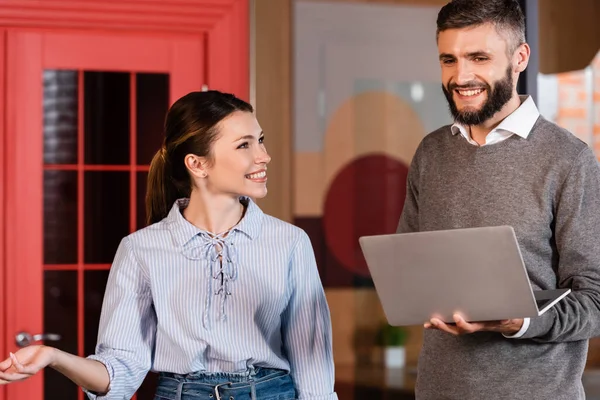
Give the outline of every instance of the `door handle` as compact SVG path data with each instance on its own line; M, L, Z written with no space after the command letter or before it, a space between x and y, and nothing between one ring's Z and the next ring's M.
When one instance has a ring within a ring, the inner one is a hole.
M24 348L28 346L34 342L41 341L57 341L61 339L61 335L51 333L45 334L38 334L32 335L27 332L19 332L15 337L15 341L18 347Z

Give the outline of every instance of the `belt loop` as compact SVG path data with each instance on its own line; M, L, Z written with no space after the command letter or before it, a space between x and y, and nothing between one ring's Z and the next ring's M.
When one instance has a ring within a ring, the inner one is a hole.
M215 391L215 396L216 400L221 400L221 397L219 391L219 387L222 386L229 385L233 383L231 382L226 382L228 383L217 384L214 389Z
M256 400L256 387L255 378L258 373L258 369L256 368L252 365L251 364L248 368L249 372L249 379L251 394L251 400Z
M177 387L176 396L176 400L181 400L182 398L183 386L185 383L185 381L182 381L181 383L180 381Z

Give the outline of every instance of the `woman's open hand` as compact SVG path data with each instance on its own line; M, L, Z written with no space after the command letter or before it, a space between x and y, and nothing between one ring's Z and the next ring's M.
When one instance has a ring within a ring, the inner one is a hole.
M10 353L10 357L0 363L0 384L5 384L26 379L34 375L38 372L52 363L53 359L53 349L49 347L41 345L32 345L19 350L14 354Z

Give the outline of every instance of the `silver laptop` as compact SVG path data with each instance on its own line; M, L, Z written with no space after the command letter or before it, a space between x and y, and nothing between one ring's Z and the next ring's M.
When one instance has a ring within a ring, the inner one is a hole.
M384 311L389 323L396 326L422 324L435 315L447 322L454 322L452 315L458 311L469 321L483 321L540 316L569 293L572 289L532 290L513 228L509 226L486 227L360 237L359 241Z

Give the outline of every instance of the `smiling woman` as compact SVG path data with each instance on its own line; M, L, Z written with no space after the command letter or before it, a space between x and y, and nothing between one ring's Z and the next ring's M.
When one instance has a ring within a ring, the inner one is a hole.
M84 359L47 346L28 346L0 363L0 384L25 379L47 366L54 368L82 387L92 399L131 398L149 370L160 371L156 399L181 399L181 392L186 393L185 399L208 400L214 398L283 399L312 398L335 400L330 316L308 235L299 228L264 214L252 199L266 196L266 165L271 161L263 142L263 134L250 105L230 94L210 91L190 93L175 102L167 114L164 143L152 160L148 180L147 203L149 226L126 237L121 241L110 272L103 304L96 354Z

